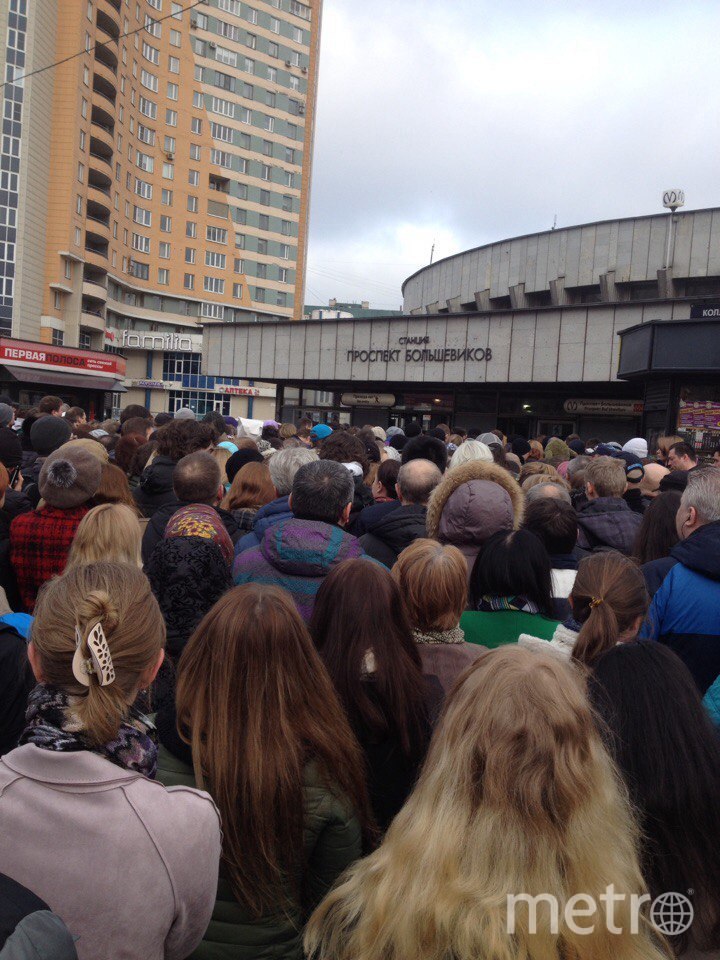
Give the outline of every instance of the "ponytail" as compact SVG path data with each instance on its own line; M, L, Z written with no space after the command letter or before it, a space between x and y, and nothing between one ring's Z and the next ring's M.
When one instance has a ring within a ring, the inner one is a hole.
M582 624L572 655L573 660L591 667L606 652L618 643L620 636L633 628L638 619L646 616L649 600L643 576L636 565L626 557L614 552L602 552L588 557L582 561L570 596L575 620Z

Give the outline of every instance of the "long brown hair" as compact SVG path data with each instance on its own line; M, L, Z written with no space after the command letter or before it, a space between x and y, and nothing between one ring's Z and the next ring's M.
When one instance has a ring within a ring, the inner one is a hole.
M178 667L176 698L179 734L191 745L197 785L208 789L221 812L223 827L223 858L235 896L256 918L276 910L287 901L288 885L296 886L303 866L303 771L308 762L316 763L325 785L352 806L368 834L369 816L362 755L332 685L303 622L286 592L274 586L248 584L231 590L221 598L199 624L183 652Z
M582 559L570 596L574 619L582 624L572 655L573 660L590 666L604 653L616 644L620 635L632 628L639 617L644 617L648 610L649 600L643 575L632 561L617 552L602 552Z
M420 756L426 747L427 716L426 709L426 681L422 673L421 660L399 588L385 568L366 559L350 559L342 562L325 578L318 592L310 625L311 634L353 725L365 725L377 736L396 734L407 757ZM371 696L366 679L369 672L373 675L375 697ZM367 667L369 653L372 657L372 672Z
M230 511L245 508L258 509L274 500L276 496L275 489L271 479L269 468L266 462L262 463L250 462L241 467L234 477L230 488L221 504L222 508Z
M119 467L106 462L102 466L100 485L92 500L94 506L107 503L120 503L126 505L139 517L139 512L131 492L127 476Z

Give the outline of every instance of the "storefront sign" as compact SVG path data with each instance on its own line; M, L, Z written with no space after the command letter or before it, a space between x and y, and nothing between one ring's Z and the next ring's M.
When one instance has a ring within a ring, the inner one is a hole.
M349 393L343 393L341 399L342 406L367 406L392 407L395 402L395 396L391 394L350 393Z
M239 396L258 397L262 395L260 388L250 387L236 386L220 384L215 386L214 390L219 393Z
M692 305L690 315L691 319L699 319L720 318L720 304L705 304L703 305Z
M156 333L141 333L124 330L115 334L115 341L121 350L136 349L153 351L190 352L202 352L202 335L198 334ZM106 338L112 331L106 331Z
M720 403L711 401L703 401L687 402L681 400L679 405L678 424L679 429L707 429L720 430Z
M133 379L125 382L126 387L127 386L149 389L165 390L172 389L182 389L182 384L170 382L141 379Z
M569 399L564 401L563 408L565 412L573 414L608 416L636 416L642 414L644 405L643 401L599 399Z
M347 361L395 363L400 362L401 354L404 353L404 363L447 362L491 361L492 357L492 348L438 348L436 349L387 349L347 350ZM429 338L400 338L404 340L421 339L425 340Z
M99 373L114 376L125 376L125 359L113 355L96 352L56 347L33 342L6 338L0 338L0 363L11 366L22 366L34 368L54 367L64 371L71 370L80 373L94 374Z

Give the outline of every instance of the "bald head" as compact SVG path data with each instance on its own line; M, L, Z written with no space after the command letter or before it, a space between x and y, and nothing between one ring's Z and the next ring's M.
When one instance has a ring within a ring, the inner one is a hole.
M649 497L656 497L659 492L659 486L661 481L670 471L665 467L660 464L654 463L646 463L644 466L644 475L640 482L640 490L643 495Z
M398 496L403 505L416 504L426 506L431 493L440 482L442 478L442 474L437 466L429 460L421 459L415 459L409 461L402 466L398 474L397 485Z
M547 498L553 498L562 500L567 503L571 503L570 494L565 486L555 481L548 481L550 482L536 484L526 491L526 502L530 503L536 500Z

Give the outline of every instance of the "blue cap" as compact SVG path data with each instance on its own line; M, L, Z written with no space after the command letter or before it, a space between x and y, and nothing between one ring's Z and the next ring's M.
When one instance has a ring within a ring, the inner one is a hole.
M332 430L327 424L318 424L311 429L311 437L316 440L323 440L332 434Z

